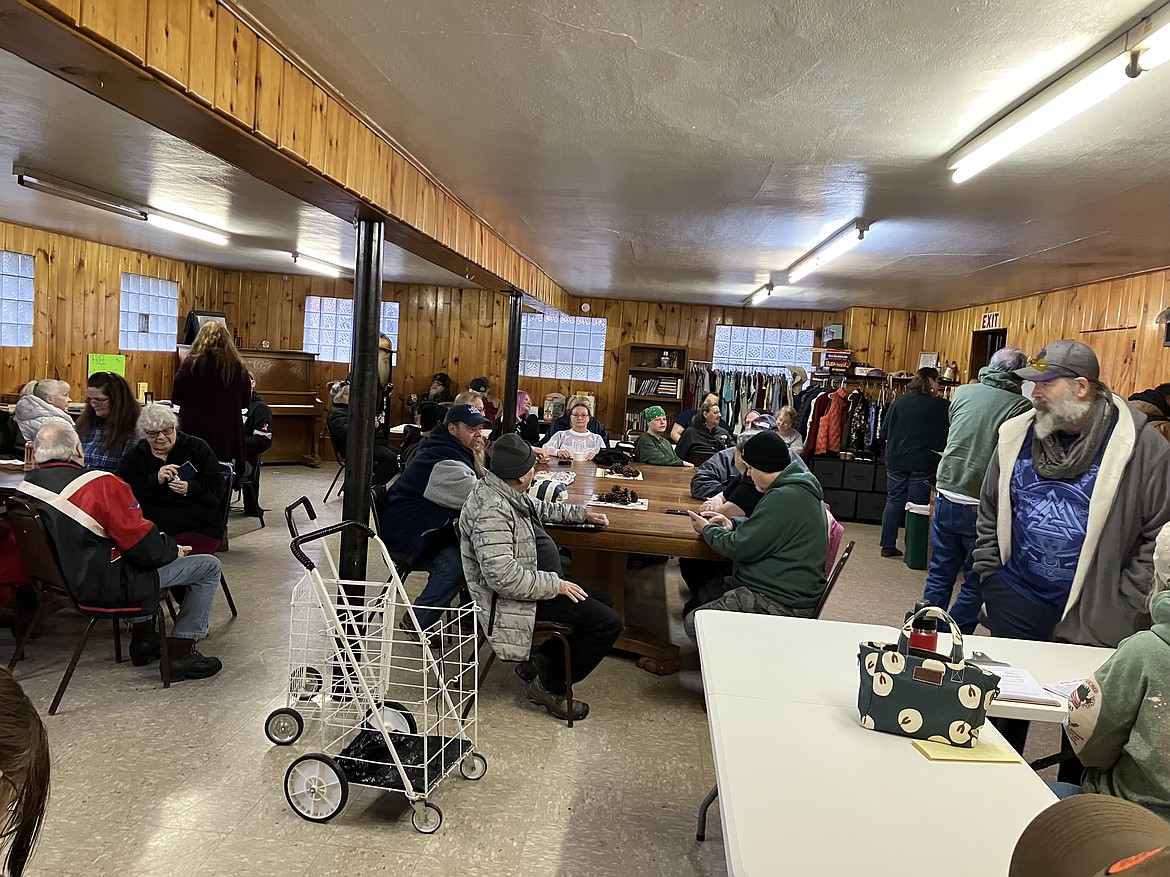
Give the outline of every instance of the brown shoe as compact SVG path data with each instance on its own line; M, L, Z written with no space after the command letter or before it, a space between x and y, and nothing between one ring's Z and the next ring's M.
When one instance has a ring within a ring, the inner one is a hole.
M567 697L563 695L557 696L548 691L543 684L539 676L524 686L524 693L528 700L534 704L545 708L550 714L559 719L566 721L569 717L569 706ZM589 714L589 705L583 701L574 699L572 703L572 719L576 721L584 719Z
M198 679L207 678L216 674L223 668L218 658L204 656L194 648L195 641L191 639L168 637L167 642L171 683L190 679Z

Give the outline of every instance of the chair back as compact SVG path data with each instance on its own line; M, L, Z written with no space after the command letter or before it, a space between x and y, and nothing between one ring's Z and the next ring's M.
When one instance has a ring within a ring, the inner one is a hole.
M387 486L382 484L376 484L371 486L370 491L371 502L370 507L373 520L373 528L380 539L382 538L381 519L381 515L386 503L387 495Z
M340 448L338 443L332 431L327 428L326 432L329 438L330 444L333 450L338 463L341 467L345 467L345 455Z
M687 462L691 463L697 468L709 460L717 452L707 449L693 448L688 455Z
M9 522L21 556L34 588L55 601L75 604L48 533L39 514L29 501L19 496L9 496L6 501Z
M850 540L828 579L826 588L822 594L815 609L815 614L811 617L818 618L821 616L823 609L849 558L855 546L855 541Z
M235 478L235 466L230 462L218 461L221 473L224 477L225 483L222 520L223 534L221 541L226 540L229 516L232 503L232 490Z

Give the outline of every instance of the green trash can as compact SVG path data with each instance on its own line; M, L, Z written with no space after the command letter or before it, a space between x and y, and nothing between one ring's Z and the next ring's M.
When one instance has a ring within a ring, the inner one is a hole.
M930 505L907 503L905 508L906 512L905 529L905 563L910 569L925 570L928 566L928 551L930 540Z

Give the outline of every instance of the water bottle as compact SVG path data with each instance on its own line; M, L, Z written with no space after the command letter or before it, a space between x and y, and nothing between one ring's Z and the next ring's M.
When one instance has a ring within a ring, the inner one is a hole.
M909 640L910 649L919 649L932 652L937 651L937 619L924 616L916 619L913 623ZM915 604L914 609L906 614L907 621L919 611L931 605L925 601L920 601Z

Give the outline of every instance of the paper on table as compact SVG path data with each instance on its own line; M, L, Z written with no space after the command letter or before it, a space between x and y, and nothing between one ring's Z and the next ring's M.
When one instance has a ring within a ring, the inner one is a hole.
M649 503L648 499L639 499L636 503L628 504L623 504L604 502L595 499L587 502L587 506L609 507L636 510L648 510Z
M1075 691L1084 683L1084 679L1077 679L1064 682L1053 683L1045 686L1048 691L1057 694L1066 699L1070 699Z
M1021 763L1022 759L1012 747L1005 743L989 743L981 741L969 749L932 741L913 740L913 745L928 758L933 761L997 762L1002 763Z
M1041 705L1062 706L1064 705L1044 689L1028 669L1005 666L997 666L991 671L1000 677L998 700Z

